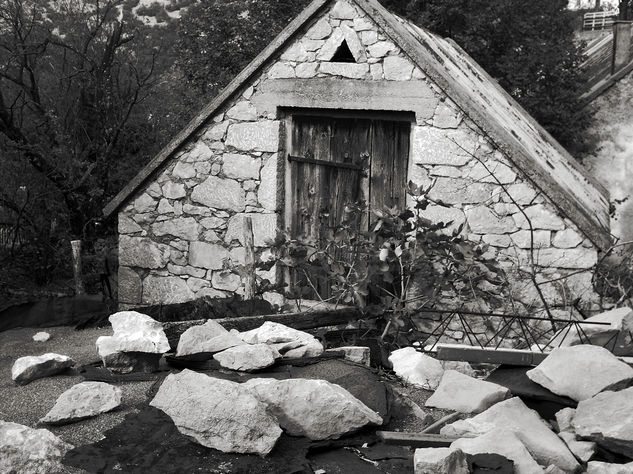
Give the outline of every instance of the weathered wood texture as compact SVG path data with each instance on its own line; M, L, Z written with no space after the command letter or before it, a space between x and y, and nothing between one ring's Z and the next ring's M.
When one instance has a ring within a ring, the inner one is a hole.
M457 438L446 437L437 434L423 433L414 433L387 431L377 431L376 433L386 444L390 444L408 446L416 448L441 447L449 447Z
M296 329L305 330L328 326L333 326L350 322L357 321L362 318L367 319L372 319L372 317L365 317L355 308L345 308L337 310L319 311L297 313L287 313L240 317L214 319L228 330L235 329L239 331L245 331L257 328L267 321L277 322ZM206 323L206 319L163 323L164 329L171 346L175 347L182 333L188 328Z
M537 365L547 357L547 353L534 352L527 350L507 350L501 349L469 347L469 346L458 347L454 345L443 345L439 344L437 347L437 359L444 360L463 361L477 363L487 363L504 364L520 366L528 366Z
M457 412L456 413L452 413L441 418L435 422L428 426L423 429L420 433L430 434L437 433L441 428L447 424L461 419L463 415Z
M246 274L244 279L245 283L245 287L244 300L250 300L255 297L256 284L255 271L254 240L252 221L252 218L247 216L244 221L244 238L245 260L245 264Z

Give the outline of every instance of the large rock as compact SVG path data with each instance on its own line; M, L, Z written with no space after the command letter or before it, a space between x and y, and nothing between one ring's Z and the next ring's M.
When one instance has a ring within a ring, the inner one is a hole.
M389 358L395 373L404 380L414 385L430 390L436 390L444 373L444 369L439 361L418 351L412 347L407 347L392 352Z
M49 424L64 424L74 422L95 416L116 409L121 403L121 389L112 385L101 382L83 382L75 385L60 395L53 407L40 421Z
M169 344L161 323L146 315L135 311L123 311L113 314L109 318L113 331L113 336L102 336L98 338L96 342L99 355L103 357L116 352L128 352L163 353L169 350Z
M65 442L46 429L33 429L17 423L0 421L0 472L16 474L20 473L41 474L64 472L61 460L73 446Z
M231 179L224 179L213 176L209 176L205 181L193 188L191 195L192 201L199 203L211 208L230 211L241 212L245 210L245 192L238 181Z
M566 396L578 401L587 399L604 390L628 386L633 380L633 368L618 359L606 349L598 346L588 345L578 345L570 347L562 347L553 350L547 358L536 367L526 373L531 380L559 395Z
M581 401L572 420L572 424L577 435L582 438L594 441L609 450L623 454L633 460L633 387L617 392L609 391L597 394L593 398Z
M251 379L243 385L249 388L256 397L268 406L269 412L276 416L282 428L289 434L296 436L304 436L314 440L332 439L357 430L369 424L381 425L383 421L381 417L340 386L323 380L294 378L286 380L264 379Z
M161 323L146 315L133 311L122 311L108 317L113 329L113 336L100 336L96 342L98 352L107 368L120 373L128 373L134 371L154 371L161 355L171 349Z
M581 344L587 342L585 336L587 336L592 344L610 347L613 347L613 353L617 355L626 355L633 354L633 310L627 307L623 307L601 313L586 319L580 327L584 334L581 341L581 336L576 329L569 330L561 329L549 342L549 346L553 348L561 346L571 346ZM609 325L597 324L591 323L609 323Z
M223 351L231 347L244 344L244 341L236 334L227 330L214 320L208 320L206 323L189 328L181 335L177 347L176 357L195 355L207 355L210 359L212 354Z
M322 344L313 336L305 332L294 329L278 323L268 321L258 328L240 333L240 337L246 342L250 344L254 344L263 343L273 345L285 358L306 357L314 357L322 354L324 350Z
M444 474L448 473L455 474L469 474L468 462L465 453L459 449L453 449L446 447L442 448L419 448L415 450L414 459L414 474Z
M468 454L491 453L498 454L514 462L514 472L517 474L542 474L543 470L532 456L530 452L514 432L500 428L497 428L475 438L465 438L457 440L451 444L451 449L459 449Z
M477 379L453 370L446 370L436 391L426 402L426 406L456 411L464 413L479 413L487 409L494 404L507 398L510 393L508 389L497 384Z
M625 464L613 464L604 462L596 461L590 461L587 466L586 474L633 474L633 462Z
M457 421L442 428L439 432L444 435L458 438L467 436L474 437L485 434L494 429L503 429L513 431L538 463L545 466L553 464L564 470L573 471L580 466L562 440L557 436L539 416L536 411L529 409L517 396L496 404L487 410L469 419Z
M119 264L128 267L137 267L149 269L153 269L164 268L168 263L170 256L171 248L167 245L156 243L149 238L133 237L122 235L119 238Z
M273 416L267 413L266 406L255 397L247 387L233 382L213 378L186 369L178 374L170 374L164 381L150 405L160 409L170 416L181 433L194 439L199 444L225 452L250 453L265 455L271 451L282 432Z
M74 361L68 356L52 353L47 353L40 356L28 356L22 357L16 360L12 367L12 379L20 385L24 385L36 379L58 374L66 370L74 365Z
M213 355L214 359L219 362L222 367L232 370L243 371L256 371L271 366L280 355L273 347L267 344L245 344L232 347Z

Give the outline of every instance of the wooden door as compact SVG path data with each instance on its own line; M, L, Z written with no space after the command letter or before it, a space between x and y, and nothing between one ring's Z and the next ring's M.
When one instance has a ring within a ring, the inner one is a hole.
M286 211L287 227L292 237L315 242L327 236L328 231L340 225L344 218L344 209L347 204L365 200L373 208L380 209L397 205L404 207L406 203L406 175L408 159L410 122L382 120L367 118L333 117L296 115L292 117L289 141ZM312 282L322 298L330 298L330 283L322 278L313 278ZM305 286L301 275L291 274L289 284Z

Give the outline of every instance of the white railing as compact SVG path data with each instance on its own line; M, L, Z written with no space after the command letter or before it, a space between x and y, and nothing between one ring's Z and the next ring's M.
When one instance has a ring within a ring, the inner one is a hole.
M583 19L583 30L602 30L610 28L617 17L617 11L601 11L599 12L595 12L585 13Z

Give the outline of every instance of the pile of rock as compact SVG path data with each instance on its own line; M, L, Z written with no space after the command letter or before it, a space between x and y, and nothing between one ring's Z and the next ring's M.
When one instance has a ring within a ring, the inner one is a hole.
M179 431L202 445L225 452L267 454L272 450L283 430L294 436L304 436L314 440L336 438L359 429L369 424L382 425L382 418L340 386L321 380L293 379L286 380L264 379L252 379L242 384L214 378L186 369L180 373L167 376L150 405L159 408L171 417Z
M437 384L436 392L427 400L426 405L475 415L445 426L440 431L441 435L458 439L446 448L428 448L415 450L415 473L469 473L468 456L483 453L495 453L513 462L515 473L569 472L610 473L633 473L633 464L614 464L593 460L599 451L615 453L610 459L619 457L633 460L633 369L604 348L591 345L569 345L554 350L543 362L526 373L530 379L553 393L571 398L579 402L576 409L566 408L556 413L556 420L544 421L536 411L528 408L520 398L512 397L506 388L450 370L439 371L440 362L433 364L423 354L415 355L415 359L402 362L398 353L390 358L397 374L405 374L403 378L427 388Z

